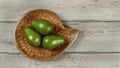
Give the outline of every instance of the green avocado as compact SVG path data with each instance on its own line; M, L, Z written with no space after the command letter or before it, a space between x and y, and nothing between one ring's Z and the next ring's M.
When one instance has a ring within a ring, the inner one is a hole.
M41 42L41 35L39 34L35 31L28 27L24 28L24 33L26 38L28 42L31 46L40 46Z
M49 34L52 30L52 26L49 21L41 19L42 20L32 20L31 24L35 29L35 30L44 35Z
M48 35L44 37L42 42L43 48L45 48L51 50L57 47L58 46L59 46L64 43L64 38L60 36L52 35Z

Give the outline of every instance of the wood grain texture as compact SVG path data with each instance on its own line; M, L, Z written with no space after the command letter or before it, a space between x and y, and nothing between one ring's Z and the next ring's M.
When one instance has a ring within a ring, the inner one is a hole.
M70 27L72 27L79 30L79 34L77 40L75 42L66 52L120 52L120 26L119 28L120 24L119 22L63 22L64 25ZM16 23L10 22L6 23L0 23L0 33L1 31L0 35L1 39L0 37L0 52L11 52L18 53L18 50L17 50L15 45L13 41L13 30ZM5 27L7 28L4 28Z
M0 68L120 68L120 0L36 0L38 1L32 0L0 0L0 27ZM63 22L64 25L67 26L75 28L79 30L79 35L76 41L75 42L65 53L55 60L47 61L39 61L27 58L27 57L22 56L17 49L13 41L13 30L16 23L15 22L19 20L22 15L27 12L34 9L42 9L42 8L51 10L58 14ZM14 22L9 22L9 21L13 21Z
M78 68L120 68L120 54L64 54L58 58L54 60L46 61L39 61L31 59L28 58L23 56L20 54L0 54L0 67L3 68L75 68L73 67Z
M1 0L0 3L0 11L1 9L0 14L1 14L0 17L0 21L16 21L25 13L30 10L36 9L40 9L42 8L51 10L55 12L60 16L62 20L81 20L79 21L83 20L85 21L88 20L98 20L102 21L100 20L109 21L120 21L120 12L119 14L120 8L120 1L118 0L40 0L36 1L32 0L16 0L18 1L14 0L10 0L12 1L6 0Z

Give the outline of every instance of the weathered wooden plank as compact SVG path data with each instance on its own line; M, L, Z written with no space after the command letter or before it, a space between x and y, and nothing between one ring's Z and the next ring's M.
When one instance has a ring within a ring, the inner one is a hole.
M64 25L75 28L79 30L79 35L77 39L73 45L66 51L69 52L120 52L120 26L119 28L120 24L119 22L63 22ZM12 23L8 22L9 23L0 23L0 38L1 36L0 41L0 52L18 52L18 50L17 50L13 41L13 30L16 23Z
M41 61L30 59L21 55L22 54L0 54L0 68L120 68L120 54L64 54L58 58L54 60L46 61Z
M15 21L19 19L20 17L21 16L26 12L30 10L37 9L42 9L40 8L49 9L55 12L60 16L62 20L86 20L84 21L89 20L101 20L99 21L103 20L108 21L112 20L113 21L117 20L120 21L120 1L118 0L49 0L51 1L47 0L40 0L36 1L32 0L25 1L27 0L10 0L12 1L8 0L1 0L0 3L0 11L1 9L0 14L1 14L0 17L0 21L13 21L13 20Z

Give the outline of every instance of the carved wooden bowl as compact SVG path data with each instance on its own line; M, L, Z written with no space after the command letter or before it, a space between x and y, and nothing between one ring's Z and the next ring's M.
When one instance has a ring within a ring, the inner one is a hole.
M35 9L37 10L33 10L25 14L24 15L20 20L19 22L18 20L16 27L15 26L14 36L15 42L18 49L22 54L28 57L35 59L42 60L46 60L53 59L59 56L73 43L76 38L78 34L78 30L72 28L64 27L59 17L53 12L49 10L43 9ZM65 39L65 43L52 50L48 50L43 48L42 45L39 47L33 47L27 42L25 37L24 34L23 30L25 27L29 27L33 28L32 27L30 22L33 20L40 20L38 19L43 19L47 20L53 25L53 29L52 34L63 36Z

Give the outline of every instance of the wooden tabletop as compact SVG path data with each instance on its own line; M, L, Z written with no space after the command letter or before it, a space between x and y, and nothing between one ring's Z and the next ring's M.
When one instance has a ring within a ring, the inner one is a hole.
M0 0L0 68L120 68L120 0ZM22 55L17 49L13 40L13 31L17 21L18 21L23 14L34 9L48 9L53 11L58 14L62 21L65 26L68 26L79 30L79 34L77 39L74 43L66 52L56 59L55 60L45 61L40 61L28 58Z

